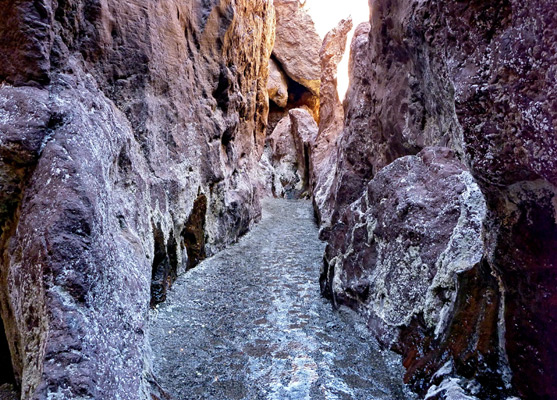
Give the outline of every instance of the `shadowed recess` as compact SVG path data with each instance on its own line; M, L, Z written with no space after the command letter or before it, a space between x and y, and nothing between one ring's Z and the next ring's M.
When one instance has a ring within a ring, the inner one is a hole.
M8 383L9 384L15 384L15 378L14 373L12 368L12 364L11 355L5 332L2 318L0 316L0 385Z

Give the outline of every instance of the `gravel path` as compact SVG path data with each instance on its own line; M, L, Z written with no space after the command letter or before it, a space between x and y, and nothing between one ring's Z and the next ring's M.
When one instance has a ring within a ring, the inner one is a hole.
M381 352L366 330L349 310L333 311L331 305L319 295L318 279L324 245L318 238L310 202L275 199L265 200L262 221L236 244L204 262L178 279L166 301L153 312L150 338L154 355L154 371L161 386L179 400L194 399L269 399L273 400L334 399L390 400L411 398L401 381L400 360L390 352Z

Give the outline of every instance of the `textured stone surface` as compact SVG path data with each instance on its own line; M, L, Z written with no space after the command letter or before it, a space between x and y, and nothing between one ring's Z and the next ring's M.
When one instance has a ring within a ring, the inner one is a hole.
M39 86L50 81L50 56L52 49L54 34L53 23L55 7L52 1L48 0L30 1L20 0L2 2L3 17L0 23L0 58L3 62L0 66L0 81L5 81L19 85L26 85Z
M451 55L447 63L455 88L455 108L464 133L464 147L469 165L487 198L489 207L488 221L486 225L487 262L497 272L505 302L504 327L507 354L515 385L524 398L549 399L557 397L557 348L553 339L557 334L557 251L556 190L557 178L557 136L556 132L557 108L557 89L554 83L557 61L557 4L553 1L535 1L527 2L507 1L474 2L468 7L456 1L446 9L446 27L430 37L434 44L449 43Z
M269 61L269 76L268 85L269 99L275 103L278 107L284 108L287 106L288 98L288 82L286 77L278 64L271 58Z
M481 228L486 212L485 202L479 188L465 168L447 148L427 148L415 156L402 157L384 169L370 181L363 195L343 217L352 220L342 220L332 236L329 250L340 249L339 253L327 252L328 263L332 269L324 272L324 283L335 300L346 295L345 301L361 302L386 325L397 327L407 325L415 315L422 312L429 327L436 327L440 321L441 308L425 302L434 302L433 295L442 291L447 300L453 298L455 275L457 271L466 271L479 262L483 253L481 237Z
M310 202L279 199L265 199L263 205L263 220L236 244L207 260L178 280L167 300L153 311L156 317L152 322L151 338L156 356L154 366L163 387L180 399L275 400L298 399L410 400L414 398L402 382L402 370L399 357L392 352L382 351L361 322L348 308L336 313L319 294L318 279L320 261L325 243L319 241Z
M353 25L351 19L340 20L338 25L325 36L320 52L321 75L319 132L310 148L311 178L311 183L314 203L318 219L322 223L329 225L329 219L332 212L331 205L327 200L335 173L337 158L336 141L344 126L344 112L337 90L337 67L343 57L346 48L347 36Z
M427 321L413 320L410 329L399 336L397 347L404 354L408 380L425 395L430 388L429 398L451 398L457 383L469 396L475 393L470 378L481 384L480 398L503 398L511 384L523 398L550 399L557 397L557 350L552 339L557 333L555 302L557 295L556 247L557 239L555 188L557 168L555 123L557 98L554 84L557 38L555 2L502 0L462 2L454 1L444 2L404 0L388 1L372 1L370 34L367 38L362 26L353 43L351 82L345 105L346 124L339 146L339 160L330 201L335 207L335 219L347 214L334 230L351 229L358 212L350 209L372 179L397 158L420 151L424 146L442 145L451 147L467 165L487 200L487 214L482 237L484 250L481 262L458 278L459 288L445 338L437 342L427 330ZM447 354L452 360L447 368L441 368ZM338 243L333 251L346 252ZM477 343L468 348L470 337ZM455 372L461 376L453 379L449 375ZM348 217L349 227L341 228Z
M416 10L418 3L411 0L377 1L372 3L372 19L368 42L365 38L366 25L360 27L352 42L351 81L345 100L345 111L346 125L339 143L340 153L335 181L334 200L335 208L341 210L357 198L369 180L383 167L399 157L417 153L426 146L450 146L458 151L461 146L460 127L454 109L452 82L448 79L444 60L436 50L427 44L424 35L427 27Z
M0 385L0 399L5 400L16 400L19 398L18 397L12 385L3 384L5 385Z
M445 344L460 307L458 290L463 278L480 267L484 249L482 238L482 226L486 213L485 200L472 176L448 148L426 148L417 155L400 158L383 169L370 181L362 197L351 205L331 233L321 277L322 291L337 304L345 304L357 309L366 317L368 324L385 345L399 349L405 357L405 366L412 372L422 373L422 369L439 368L448 361L455 364L449 371L458 375L466 374L463 364L485 363L485 368L498 368L498 358L493 366L481 340L477 342L471 338L483 333L475 321L461 321L460 330L471 329L470 336L462 342ZM430 340L439 360L432 357L422 363L407 337L414 337L418 329L422 340ZM467 313L478 314L486 312L481 296L476 296L478 303L467 304ZM498 308L495 301L493 310L497 321ZM399 340L409 347L399 347Z
M0 226L0 308L11 353L14 373L24 399L98 399L102 398L149 399L151 378L146 323L151 295L163 296L171 280L206 254L211 254L242 235L259 215L258 160L263 150L267 112L267 69L274 36L274 10L268 2L235 0L179 2L90 2L72 0L53 3L45 1L21 1L5 3L0 28L0 79Z
M309 187L309 178L310 170L309 149L311 144L315 139L318 129L314 119L307 109L293 109L288 112L288 115L281 119L272 133L268 138L262 162L267 167L267 186L271 186L271 191L274 196L296 198L306 194Z
M272 54L280 63L282 67L291 79L310 90L314 95L319 96L320 78L319 51L321 47L321 39L316 31L311 17L302 8L298 0L273 0L276 11L276 39Z

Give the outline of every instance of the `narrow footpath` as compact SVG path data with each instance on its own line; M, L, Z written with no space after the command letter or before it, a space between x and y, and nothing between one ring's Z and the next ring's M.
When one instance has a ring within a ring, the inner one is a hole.
M264 201L263 220L236 244L204 262L178 279L165 302L153 311L150 339L154 355L154 371L161 386L178 400L211 399L269 399L273 400L336 399L389 400L413 398L402 383L400 361L393 353L380 350L365 328L350 310L334 311L329 303L320 296L318 278L325 243L319 241L310 202L278 199L269 199Z

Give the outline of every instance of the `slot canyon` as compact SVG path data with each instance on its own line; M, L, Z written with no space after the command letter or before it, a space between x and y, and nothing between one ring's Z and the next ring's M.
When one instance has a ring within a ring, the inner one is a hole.
M345 400L557 400L557 0L305 0L0 0L0 400L185 400L196 399Z

